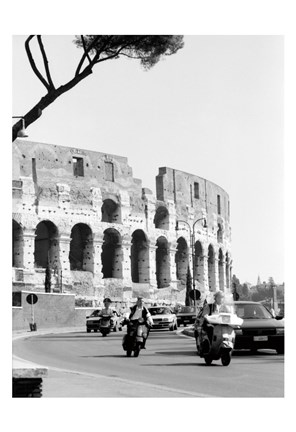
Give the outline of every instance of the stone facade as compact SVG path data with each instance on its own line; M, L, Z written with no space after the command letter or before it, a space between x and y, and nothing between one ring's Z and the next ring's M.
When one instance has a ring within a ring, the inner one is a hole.
M231 250L230 207L228 194L220 187L200 177L169 168L160 168L156 180L156 197L148 188L142 188L142 181L134 178L126 158L109 154L27 141L18 139L13 144L13 291L25 289L30 291L70 293L82 297L100 299L107 295L119 299L131 298L140 293L151 299L168 298L177 300L185 289L188 270L193 273L195 286L203 292L230 289L232 263ZM46 268L51 276L46 283Z

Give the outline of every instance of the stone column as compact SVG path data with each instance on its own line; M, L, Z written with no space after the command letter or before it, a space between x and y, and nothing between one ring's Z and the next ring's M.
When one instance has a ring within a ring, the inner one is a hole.
M34 272L34 265L35 259L34 255L35 245L35 229L24 229L23 232L23 261L24 269L29 271L30 272Z
M177 250L177 246L176 242L171 242L169 245L169 265L170 281L170 285L176 288L177 288L177 283L176 266L175 257Z
M70 245L71 240L70 236L66 234L66 235L61 234L60 237L59 241L60 245L60 257L61 273L62 285L71 285L72 281L72 279L70 269L70 263L69 259Z
M101 258L103 242L103 238L94 238L93 241L93 271L94 279L93 281L95 286L103 285L102 284L103 275L102 272L102 262Z
M221 261L219 261L219 288L220 290L225 292L226 290L226 269L225 267L226 263L224 259Z
M202 268L203 266L203 272L201 276L201 282L204 288L204 292L206 295L209 291L209 287L208 270L208 256L206 255L204 255L199 258L203 261Z
M150 285L154 288L157 288L156 271L156 246L150 242L149 245L149 281Z
M129 239L127 240L124 239L122 242L122 274L123 282L125 286L130 287L132 286L131 271L131 243Z

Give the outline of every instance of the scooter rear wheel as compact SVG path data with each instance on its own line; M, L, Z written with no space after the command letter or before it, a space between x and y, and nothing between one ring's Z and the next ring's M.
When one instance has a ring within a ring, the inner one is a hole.
M231 356L230 352L226 351L227 352L223 352L221 356L221 361L223 366L228 366L230 364L231 360Z
M138 357L140 352L140 350L139 349L135 349L134 352L134 357Z
M211 357L207 355L203 357L205 358L204 359L207 366L211 365L212 361L213 361L212 357Z
M127 357L131 357L132 351L131 350L127 350L126 353Z

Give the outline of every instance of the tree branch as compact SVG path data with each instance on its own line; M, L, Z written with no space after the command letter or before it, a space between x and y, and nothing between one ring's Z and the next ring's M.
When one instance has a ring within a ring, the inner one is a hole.
M80 71L84 62L85 58L88 58L90 62L89 65L89 66L93 67L94 63L95 65L94 59L92 60L89 55L89 53L93 48L95 44L98 40L100 36L97 36L87 48L83 43L84 52L78 65L75 74L75 76L78 76L80 73ZM84 43L84 38L83 41Z
M43 44L42 40L41 35L37 35L37 38L42 55L45 69L50 89L54 89L55 87L52 81L47 58L45 50Z
M35 63L30 49L29 44L31 40L35 35L32 35L28 37L25 42L25 47L30 64L33 71L38 78L46 88L48 90L50 90L50 86L44 78L37 68Z

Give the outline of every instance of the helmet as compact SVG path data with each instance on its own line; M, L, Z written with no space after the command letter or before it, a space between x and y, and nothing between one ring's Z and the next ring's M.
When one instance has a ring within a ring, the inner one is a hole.
M105 298L103 301L103 303L108 302L108 303L112 303L111 299L109 298Z

